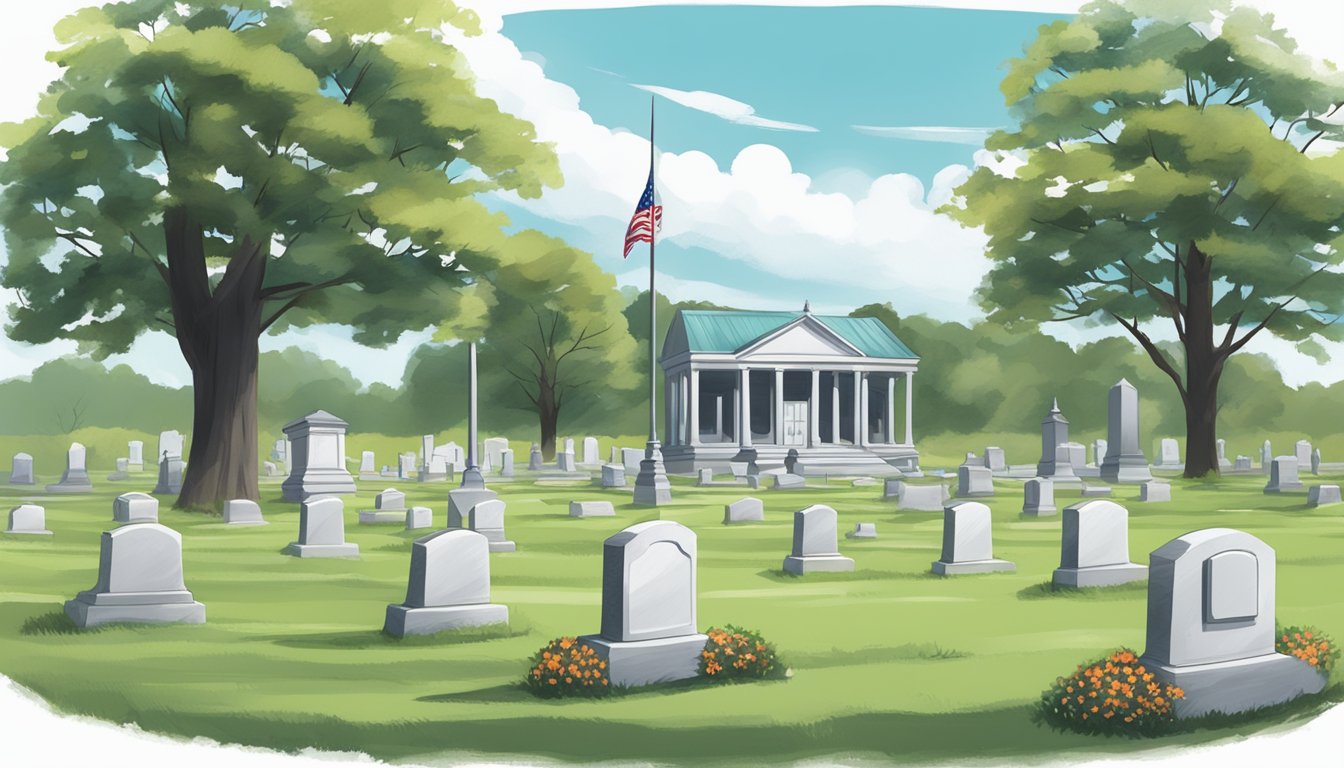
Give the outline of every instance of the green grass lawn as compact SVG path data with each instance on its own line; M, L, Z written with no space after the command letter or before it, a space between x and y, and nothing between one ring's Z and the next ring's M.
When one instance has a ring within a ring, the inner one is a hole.
M117 493L154 487L150 474L114 484L93 473L97 494L41 498L54 538L0 537L0 670L64 710L159 731L292 750L308 746L365 752L388 760L537 755L575 761L646 760L684 764L772 764L809 757L845 755L903 762L1112 751L1196 743L1308 715L1340 696L1338 685L1308 706L1143 743L1064 735L1031 724L1030 705L1054 678L1120 645L1143 649L1146 594L1142 587L1057 594L1041 587L1058 563L1060 519L1020 520L1021 483L996 480L995 555L1016 562L1018 573L940 579L927 573L940 547L941 513L898 512L873 486L754 492L766 502L766 523L722 526L722 505L749 493L745 488L698 489L674 478L676 503L660 510L633 509L626 490L500 482L492 485L508 503L508 532L520 551L492 556L493 601L510 606L511 628L396 642L380 634L385 605L403 600L412 536L397 526L359 526L355 517L387 483L360 483L360 493L347 499L347 538L361 546L360 560L301 560L279 554L297 536L298 506L280 502L278 483L262 485L268 527L229 528L215 519L162 508L160 521L183 534L187 585L208 608L207 625L119 627L78 633L60 613L62 602L95 583L100 532L111 526L111 500ZM779 647L794 675L787 681L650 690L599 700L537 700L518 686L531 654L553 636L596 632L600 622L601 540L628 525L659 517L684 523L699 534L699 623L702 628L730 623L760 630ZM1344 507L1307 510L1304 496L1261 495L1263 476L1244 476L1208 483L1177 482L1172 503L1138 504L1137 489L1117 486L1118 500L1131 509L1131 557L1137 561L1176 535L1206 526L1233 526L1263 538L1278 551L1278 618L1285 623L1311 624L1344 638ZM879 540L839 544L858 566L853 574L789 577L779 571L791 541L792 513L814 502L837 508L842 532L860 520L878 523ZM442 525L449 485L404 483L408 504L430 505ZM617 518L569 519L567 502L602 497L617 503ZM0 485L5 510L27 496ZM1060 492L1061 508L1076 497Z

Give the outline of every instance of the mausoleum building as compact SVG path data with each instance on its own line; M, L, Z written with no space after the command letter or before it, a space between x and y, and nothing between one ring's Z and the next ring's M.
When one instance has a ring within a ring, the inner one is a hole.
M726 471L730 461L755 461L764 468L782 465L787 452L795 449L806 474L890 474L893 467L911 471L919 466L913 434L913 378L920 359L877 318L818 315L805 306L803 312L678 310L664 341L661 363L665 376L663 456L669 472L690 473L702 468Z

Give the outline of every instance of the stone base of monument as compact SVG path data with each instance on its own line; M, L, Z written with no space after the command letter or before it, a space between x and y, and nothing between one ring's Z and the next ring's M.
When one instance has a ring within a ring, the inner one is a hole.
M396 510L359 510L358 515L358 523L364 525L393 524L405 524L407 510L402 509Z
M1243 659L1199 665L1175 666L1162 665L1140 657L1140 661L1158 680L1183 688L1185 697L1174 701L1175 714L1180 718L1196 717L1216 712L1234 714L1287 702L1304 695L1319 693L1325 686L1325 679L1312 667L1299 659L1276 653Z
M401 605L388 605L383 632L398 637L435 634L439 632L508 622L508 606L493 604L414 608Z
M45 492L55 494L71 494L90 493L95 490L86 476L82 481L77 480L73 481L63 481L60 483L45 486Z
M359 556L359 548L357 544L351 543L324 545L306 545L295 542L290 544L283 550L283 554L304 558L342 558Z
M829 555L787 556L783 562L783 570L787 573L798 575L810 573L841 572L850 572L855 570L855 564L852 559L841 555Z
M1084 497L1110 497L1112 494L1112 489L1107 486L1092 485L1090 486L1085 486L1080 493Z
M502 529L473 529L477 532L485 536L489 543L488 548L491 553L509 552L513 552L517 551L516 543L506 538L506 532Z
M282 496L287 502L302 502L319 496L353 494L358 492L353 479L347 472L310 470L305 475L297 479L292 475L282 485Z
M1033 506L1024 506L1022 510L1021 515L1028 518L1057 516L1058 512L1058 507L1051 505L1052 506L1031 505Z
M205 606L194 600L191 591L178 592L106 593L82 592L64 604L64 612L79 627L88 628L111 623L171 623L204 624L206 619Z
M976 574L1000 572L1016 572L1015 564L1008 561L996 559L983 560L955 562L933 561L932 566L932 573L943 576Z
M702 633L669 638L623 642L610 640L599 635L581 636L579 641L588 645L607 663L607 673L612 686L634 687L693 678L699 675L699 662L708 637Z
M449 500L446 528L466 528L468 524L468 518L472 507L481 502L498 498L498 494L494 491L487 489L458 488L448 492Z
M1136 581L1146 580L1148 573L1147 566L1130 563L1080 568L1057 568L1053 573L1052 584L1057 587L1083 588L1115 586Z

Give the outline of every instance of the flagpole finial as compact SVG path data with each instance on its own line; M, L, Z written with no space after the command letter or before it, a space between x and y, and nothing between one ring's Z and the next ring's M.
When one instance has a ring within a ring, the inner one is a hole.
M806 300L803 309L804 314L811 314L810 301Z

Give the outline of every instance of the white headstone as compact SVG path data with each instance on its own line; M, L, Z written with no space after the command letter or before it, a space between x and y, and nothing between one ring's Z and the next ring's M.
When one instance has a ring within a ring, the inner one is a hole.
M223 507L223 520L226 524L235 525L263 525L267 524L263 517L259 504L255 501L244 499L227 500Z
M154 490L155 494L175 495L181 492L185 467L185 463L178 457L167 457L160 462L158 470L158 481Z
M1224 470L1232 467L1232 462L1226 456L1226 441L1219 437L1216 441L1217 460L1220 469Z
M406 510L405 519L405 526L406 530L415 530L429 528L433 528L433 513L431 509L427 507L417 506Z
M842 572L854 570L854 560L839 554L838 548L837 513L833 508L822 505L814 505L794 513L793 544L791 555L784 559L783 568L785 572L800 575L813 572Z
M531 471L541 471L544 467L544 460L540 445L533 443L530 450L529 457L529 462L528 469Z
M344 536L344 503L339 497L323 496L301 502L299 541L289 544L284 553L304 558L317 557L357 557L359 553L358 545L346 542Z
M1316 670L1296 659L1275 653L1275 551L1250 533L1215 527L1185 534L1151 553L1146 648L1140 660L1160 681L1181 687L1186 696L1173 702L1178 718L1194 717L1217 711L1230 714L1273 705L1322 690L1326 681Z
M1140 485L1140 501L1145 502L1168 502L1172 500L1171 489L1171 484L1167 482L1158 480L1151 480Z
M710 468L701 468L697 470L697 484L700 486L705 486L713 484L713 470Z
M619 464L608 464L601 467L601 483L602 487L626 487L626 471L624 466Z
M846 538L851 539L873 539L877 538L876 523L864 523L860 522L855 524L855 529L846 533Z
M1253 470L1252 462L1250 457L1238 455L1235 460L1233 468L1235 471L1242 472Z
M557 467L560 472L573 473L577 471L575 456L572 451L566 451L557 455Z
M1310 466L1313 447L1311 442L1307 440L1300 440L1295 445L1295 455L1299 468L1304 468Z
M501 460L499 474L503 477L513 477L515 473L514 460L514 453L512 449L506 448L500 452Z
M605 516L615 516L615 509L610 501L571 501L569 505L569 516L579 518Z
M1341 503L1341 489L1339 485L1325 484L1312 485L1308 490L1308 507L1315 507L1326 506Z
M1102 439L1098 439L1093 441L1093 466L1100 468L1104 462L1108 447L1107 441Z
M382 511L400 511L405 509L405 494L394 488L388 488L375 496L375 509Z
M600 463L600 450L597 438L589 436L584 438L582 445L582 464L587 465L595 465Z
M1024 503L1022 509L1024 515L1037 517L1052 516L1058 512L1054 502L1054 485L1052 480L1038 477L1027 480L1024 485Z
M991 470L986 467L963 464L958 467L958 486L957 497L962 498L985 497L994 495L994 488Z
M19 485L30 485L34 484L33 466L33 460L32 456L26 453L20 452L14 455L12 461L12 468L9 480L10 484Z
M1148 462L1141 448L1139 418L1139 396L1137 391L1127 380L1123 379L1110 389L1108 397L1108 435L1106 443L1106 456L1101 466L1101 475L1104 480L1114 483L1139 483L1152 478Z
M1293 492L1303 490L1304 486L1299 478L1297 458L1290 456L1277 457L1272 461L1269 482L1264 489L1265 493Z
M1154 466L1157 468L1168 469L1179 469L1183 467L1183 463L1181 459L1180 450L1178 441L1172 438L1163 438L1160 443L1159 460Z
M292 446L294 468L282 485L283 498L292 502L303 502L311 498L336 494L352 494L356 492L355 483L344 463L347 423L328 412L320 410L285 425L284 431Z
M507 438L497 437L486 439L483 444L485 459L489 462L489 466L497 470L503 466L503 451L507 450L509 446Z
M65 603L65 613L81 628L121 622L150 623L180 623L199 624L205 622L205 607L195 600L184 584L181 537L177 532L156 523L146 522L127 525L102 533L98 579L95 586Z
M1147 567L1130 562L1128 548L1128 511L1117 503L1104 500L1092 500L1066 507L1063 513L1060 567L1054 571L1052 582L1056 587L1109 587L1144 579L1147 575Z
M1008 561L992 558L992 521L989 507L979 502L961 502L944 508L943 539L941 557L932 564L932 572L943 576L1004 571L1015 571L1015 565Z
M1318 447L1312 451L1310 466L1310 470L1313 475L1319 475L1322 461L1321 451Z
M137 440L128 441L128 470L138 472L143 470L144 463L143 452L143 441Z
M724 506L724 524L729 524L743 522L759 522L764 520L764 508L762 500L752 497L745 497Z
M489 547L486 538L473 530L443 530L413 542L406 598L402 605L388 605L384 631L392 636L423 635L475 626L506 623L508 619L507 607L490 603Z
M1261 449L1261 467L1263 472L1268 473L1273 459L1270 440L1265 440Z
M1001 472L1007 470L1005 454L1002 448L994 446L985 447L983 460L984 466L992 472Z
M785 473L773 474L773 488L777 490L789 490L804 489L806 486L805 479L800 475Z
M897 508L901 510L928 511L941 511L949 497L946 485L913 485L907 482L901 481L898 487Z
M376 458L374 452L370 451L362 451L359 471L360 479L376 480L380 478L376 465Z
M77 442L73 442L67 452L67 468L59 483L46 486L46 492L51 493L84 493L91 492L93 488L86 469L86 456L85 447Z
M158 439L158 448L155 458L155 464L161 463L164 458L184 458L184 438L177 430L161 432Z
M33 504L23 504L11 509L8 516L8 523L5 533L11 534L34 535L51 535L51 531L45 529L45 509L41 506Z
M120 523L158 522L159 501L151 495L138 492L131 492L116 497L113 506L113 520Z
M506 503L498 498L480 501L470 508L467 521L468 527L485 536L489 542L489 551L494 552L511 552L516 551L515 543L507 539L505 532Z

